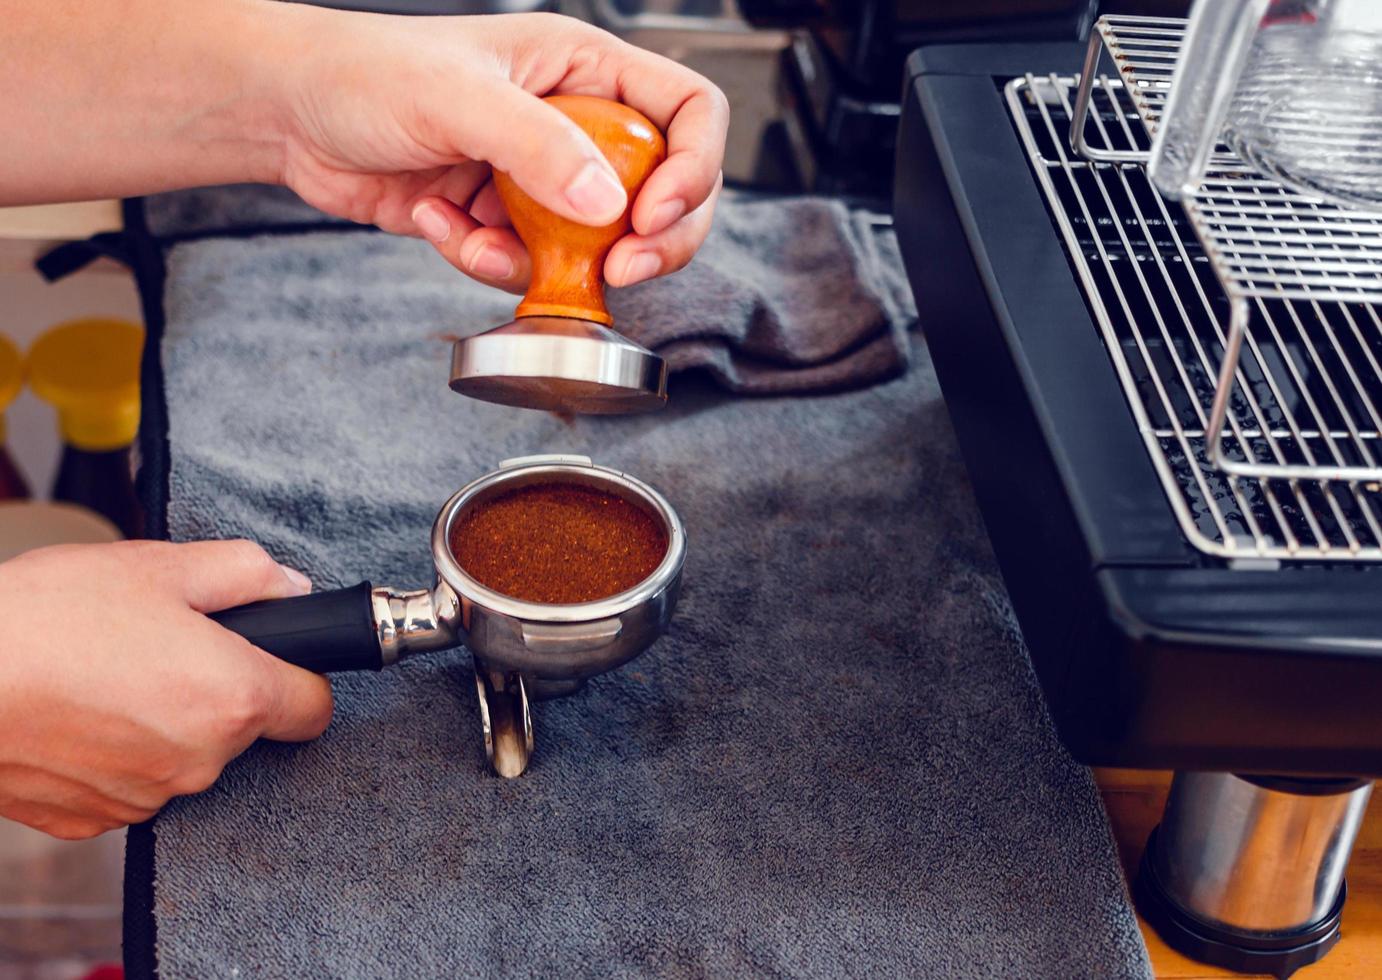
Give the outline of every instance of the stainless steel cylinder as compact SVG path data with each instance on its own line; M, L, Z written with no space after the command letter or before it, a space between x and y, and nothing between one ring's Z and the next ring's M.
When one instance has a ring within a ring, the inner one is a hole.
M1268 937L1298 934L1327 917L1339 896L1345 871L1373 787L1368 782L1342 792L1305 793L1285 792L1233 774L1177 772L1150 861L1165 896L1210 927L1251 936Z
M667 365L664 359L624 336L600 324L569 317L530 316L454 343L450 385L454 391L482 400L524 408L592 414L622 414L655 410L667 404Z

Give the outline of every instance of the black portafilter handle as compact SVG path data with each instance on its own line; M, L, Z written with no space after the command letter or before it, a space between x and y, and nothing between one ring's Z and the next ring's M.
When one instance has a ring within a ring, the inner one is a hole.
M280 659L319 674L348 671L380 670L384 665L373 607L371 583L366 581L353 586L290 598L260 601L210 614L212 620Z

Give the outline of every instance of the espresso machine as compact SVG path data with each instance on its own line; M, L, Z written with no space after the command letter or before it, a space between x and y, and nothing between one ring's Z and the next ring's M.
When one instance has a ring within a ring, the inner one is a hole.
M1230 969L1283 976L1326 955L1339 938L1347 864L1382 757L1382 288L1382 113L1382 7L1357 0L1199 0L1188 19L1106 14L1096 22L1087 43L930 47L911 56L900 128L894 218L933 359L1000 565L1060 737L1087 764L1176 770L1166 810L1148 845L1135 888L1143 915L1175 949Z

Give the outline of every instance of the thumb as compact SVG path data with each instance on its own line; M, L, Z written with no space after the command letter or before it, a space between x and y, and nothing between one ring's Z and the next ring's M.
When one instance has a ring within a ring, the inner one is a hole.
M279 564L259 545L246 539L151 545L158 553L153 557L172 590L183 598L191 608L204 614L259 600L292 597L310 592L311 582L299 572Z
M287 663L257 648L250 648L262 657L268 666L272 693L264 715L261 737L282 741L306 741L316 738L324 732L330 722L333 711L333 696L329 681L324 677Z
M492 167L509 175L518 186L541 205L568 219L592 226L603 226L618 220L628 205L628 196L617 174L586 132L559 110L510 82L495 82L476 103L489 109L459 149L467 156L488 162Z

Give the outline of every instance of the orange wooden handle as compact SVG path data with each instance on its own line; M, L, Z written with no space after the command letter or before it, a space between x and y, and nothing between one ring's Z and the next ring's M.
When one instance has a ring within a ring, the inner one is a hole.
M527 247L532 261L531 285L516 311L516 317L547 316L573 317L611 326L613 321L605 304L603 269L605 260L614 243L630 231L632 203L647 177L666 156L665 140L654 124L636 110L614 101L588 96L553 96L545 100L572 119L591 136L620 178L628 194L629 206L618 220L603 227L590 227L561 217L534 201L505 173L495 172L494 181L514 228Z

